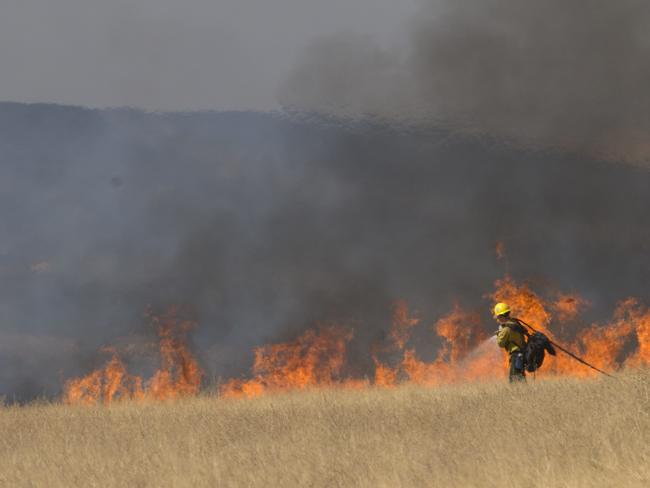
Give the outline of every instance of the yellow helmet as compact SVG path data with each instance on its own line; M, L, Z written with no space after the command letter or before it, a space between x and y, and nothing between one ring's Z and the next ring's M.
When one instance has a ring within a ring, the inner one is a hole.
M507 314L511 311L509 306L505 303L501 302L495 305L494 310L494 316L496 317Z

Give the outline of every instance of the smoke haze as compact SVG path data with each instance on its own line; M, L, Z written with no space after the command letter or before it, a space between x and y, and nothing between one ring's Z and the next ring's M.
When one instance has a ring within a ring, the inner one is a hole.
M372 366L368 345L382 341L389 327L391 301L403 297L431 324L456 301L488 316L485 295L507 269L518 279L532 279L536 288L581 292L594 306L585 320L607 321L617 300L633 295L647 302L650 273L650 173L641 164L647 160L643 136L648 130L648 7L640 1L592 2L588 11L579 1L440 1L423 3L405 43L373 38L371 29L332 37L330 27L313 32L319 35L289 73L290 62L267 59L274 67L248 88L237 73L216 84L211 76L235 66L224 61L202 64L212 53L213 32L201 9L175 17L171 3L163 3L153 21L143 3L120 3L109 44L92 27L104 24L106 10L96 14L76 0L60 0L61 10L40 10L44 3L9 4L31 20L38 13L48 17L44 37L0 29L0 41L22 39L26 50L17 52L1 41L5 97L20 100L47 99L94 105L134 105L158 108L206 108L230 99L239 108L264 108L281 78L280 101L287 113L232 112L149 113L132 109L94 110L57 105L0 103L0 392L21 399L58 392L63 378L88 371L104 359L96 353L103 344L116 344L128 361L139 362L152 352L153 332L142 317L147 306L185 305L200 324L193 340L210 378L243 374L251 363L251 348L261 343L288 339L314 324L335 322L355 328L350 365L361 376ZM425 357L437 348L429 329L418 353ZM508 260L496 261L495 242L504 241ZM66 31L72 10L85 20ZM89 66L77 61L90 54L100 54ZM71 58L51 57L68 49ZM15 70L26 59L35 65ZM254 38L255 47L269 39Z
M347 32L370 35L382 42L395 39L402 24L414 11L417 0L403 0L397 4L391 0L197 0L112 0L2 0L0 20L0 66L2 70L0 100L24 102L49 102L96 107L139 107L151 110L270 110L277 109L276 92L299 53L312 38Z
M123 344L133 362L152 352L153 332L142 317L148 305L160 310L173 303L187 306L200 325L194 337L202 363L211 377L237 375L248 370L251 348L261 343L287 339L318 323L338 322L356 329L350 365L362 374L370 369L369 345L381 341L389 328L391 301L403 297L431 324L456 301L482 312L489 322L485 294L506 269L494 256L495 241L504 240L508 251L508 264L516 279L533 278L537 286L580 291L594 304L594 319L607 320L616 301L631 294L647 300L650 271L648 217L650 175L647 171L554 153L526 151L445 131L405 131L363 121L343 125L315 116L303 120L255 113L150 114L131 110L103 111L43 105L3 104L0 108L1 185L0 300L4 343L0 351L2 392L24 398L57 391L63 378L86 371L106 359L96 352L104 344ZM432 353L436 346L428 336L422 354Z
M650 4L639 0L581 2L577 0L554 0L541 2L532 0L432 0L424 2L412 25L408 47L384 48L366 38L338 37L313 43L281 92L285 106L343 114L374 114L393 120L446 124L459 130L513 140L528 146L553 147L589 153L598 158L648 163L647 135L650 126Z

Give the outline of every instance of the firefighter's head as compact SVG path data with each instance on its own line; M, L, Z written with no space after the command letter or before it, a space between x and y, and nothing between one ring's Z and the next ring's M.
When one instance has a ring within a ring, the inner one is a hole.
M499 302L494 306L493 313L494 318L499 322L503 322L507 321L510 317L510 312L511 312L510 308L507 304L503 302Z

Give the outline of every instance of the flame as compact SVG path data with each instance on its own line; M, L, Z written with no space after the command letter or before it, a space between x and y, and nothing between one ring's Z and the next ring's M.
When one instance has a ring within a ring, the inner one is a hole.
M400 349L404 348L411 335L411 329L420 323L420 318L409 316L407 301L399 300L395 302L393 309L393 325L390 332L390 337L396 346Z
M446 340L446 347L444 351L448 358L451 365L455 365L481 342L488 337L482 327L480 315L478 312L469 312L465 311L456 303L452 311L447 315L438 320L434 327L438 335Z
M497 347L492 331L494 326L484 323L491 314L467 310L456 304L430 327L439 345L431 360L422 360L412 342L413 331L423 323L418 314L410 311L407 302L400 299L392 305L392 324L386 341L372 345L369 352L374 366L372 380L347 374L347 349L353 338L352 330L336 324L308 330L291 341L255 347L251 377L229 379L219 387L220 396L249 398L271 393L326 387L337 388L392 387L405 382L429 386L472 381L488 381L504 378L507 370L505 353ZM503 301L509 304L515 317L522 319L598 368L611 371L624 367L638 367L650 364L650 309L632 297L619 303L610 321L577 329L579 315L590 303L579 295L556 292L545 294L533 290L529 284L517 282L508 275L494 283L494 291L486 296L493 302ZM159 335L160 367L146 383L140 376L131 375L115 350L105 349L111 356L106 365L82 378L70 380L65 385L64 399L67 403L80 404L110 403L119 400L163 400L199 394L203 372L188 347L185 337L195 324L190 321L179 320L176 309L165 314L151 317ZM536 378L562 376L588 377L599 374L559 351L556 357L548 357ZM574 324L572 330L564 326L568 323Z
M558 293L555 301L550 305L557 321L561 323L568 322L575 319L581 311L589 307L590 303L586 300L579 296L570 294Z
M143 394L141 377L129 375L124 364L115 351L107 347L103 351L111 353L111 358L104 367L93 372L82 378L69 380L65 385L64 390L65 401L69 404L96 404L99 400L108 405L117 399L141 399Z
M551 320L551 315L547 306L542 299L529 288L527 284L518 285L510 276L506 275L504 279L495 281L495 292L490 295L493 302L504 302L508 304L517 317L529 323L534 324L545 333L549 333L548 326Z
M590 303L577 295L555 294L555 299L545 300L534 292L525 284L517 284L511 277L507 276L503 279L496 282L496 291L491 295L493 299L507 302L516 313L517 317L534 325L553 340L564 345L570 350L598 368L606 370L615 370L623 366L639 366L650 363L650 312L635 299L629 298L619 303L612 320L604 325L595 324L581 331L573 341L561 335L565 331L564 322L572 320ZM579 377L585 377L597 375L596 371L589 369L558 351L558 355L548 361L540 371L540 376L569 375ZM637 352L631 351L630 343L636 341Z
M496 245L495 246L495 251L497 259L498 260L503 260L506 256L506 247L504 242L502 241L497 241Z
M278 392L296 389L304 389L309 387L338 386L354 387L363 385L363 381L341 380L341 373L345 362L347 345L353 336L351 331L337 326L327 326L318 331L309 330L292 342L267 345L256 348L253 369L254 377L249 380L233 379L220 386L220 394L225 397L253 397L269 392Z
M188 320L178 321L175 309L161 316L152 316L152 321L156 325L160 339L161 368L157 370L149 382L147 395L156 399L171 399L183 396L195 395L199 392L203 371L187 346L185 338L187 333L195 326L194 322Z
M635 353L625 359L626 366L637 367L650 364L650 309L642 305L634 298L629 298L620 302L614 315L614 322L607 327L607 330L613 329L619 332L629 332L634 335L637 344L637 348ZM612 358L619 351L612 351ZM615 343L621 345L620 340Z
M136 400L151 399L160 400L176 398L183 396L196 395L200 389L203 372L186 344L186 334L194 325L193 321L179 320L176 308L172 308L161 316L149 315L156 328L160 338L159 347L161 366L143 388L143 377L129 374L125 365L113 348L104 348L103 352L109 352L111 357L104 367L90 373L85 377L68 380L65 384L63 396L65 403L90 405L100 403L108 405L115 401L129 399Z
M393 387L397 385L398 381L398 373L397 369L392 368L382 363L378 358L376 354L373 354L372 357L375 366L374 385L382 387Z
M396 351L402 353L411 336L412 329L420 323L420 319L416 316L411 316L409 312L408 305L405 300L398 300L393 304L392 325L389 334L390 343L385 347L373 346L372 357L375 368L374 382L376 386L390 387L395 386L399 381L399 368L393 368L383 362L378 358L380 354L390 354Z
M650 364L650 310L631 297L619 304L612 320L604 325L595 324L581 332L572 341L562 335L565 323L572 321L590 305L588 301L578 295L554 292L549 300L533 291L528 284L519 284L507 274L503 279L495 281L495 291L488 296L495 302L504 301L510 305L517 317L530 324L598 368L613 371L625 366L636 367ZM375 362L375 382L377 386L395 385L401 376L405 376L407 381L427 385L437 385L462 381L483 381L506 376L507 359L485 332L478 314L467 312L456 305L452 311L437 322L434 328L439 337L443 340L435 360L428 362L419 359L414 349L404 348L402 363L392 369L372 355ZM556 357L549 356L538 375L542 378L563 375L582 377L593 376L599 374L559 351ZM403 330L404 317L409 316L403 310L392 325L399 330ZM405 342L395 340L395 348L402 349ZM391 337L403 339L404 335L392 332Z
M459 305L455 304L452 310L436 322L433 328L442 342L436 357L432 362L420 361L414 348L404 349L403 342L396 342L395 347L399 350L403 350L403 357L399 365L392 370L382 363L376 372L375 381L376 386L382 386L386 377L394 379L402 375L410 382L418 384L432 386L476 379L482 375L482 371L490 372L494 370L491 366L500 361L500 356L485 350L485 354L475 355L470 355L481 343L486 341L487 335L482 326L479 313L464 311ZM395 318L408 317L408 313L404 312L398 317L394 317L393 329L400 328L403 321ZM390 335L395 338L395 333Z

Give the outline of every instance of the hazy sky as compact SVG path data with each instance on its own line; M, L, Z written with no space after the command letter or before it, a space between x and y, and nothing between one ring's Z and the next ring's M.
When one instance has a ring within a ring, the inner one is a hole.
M183 0L2 0L0 10L0 100L28 102L40 101L92 106L134 106L157 110L176 109L277 109L276 92L304 48L319 37L342 33L369 34L379 41L394 42L405 23L413 14L420 0Z

